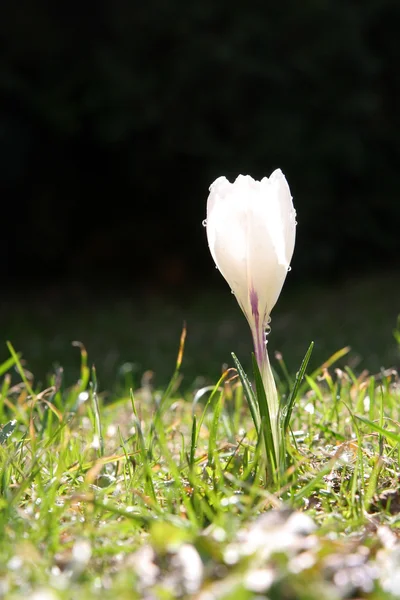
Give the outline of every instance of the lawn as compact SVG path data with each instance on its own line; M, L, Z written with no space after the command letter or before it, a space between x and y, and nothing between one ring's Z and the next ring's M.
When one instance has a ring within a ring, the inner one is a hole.
M202 292L178 302L170 300L64 301L20 303L3 301L1 328L13 345L4 346L0 375L0 598L41 600L103 598L164 600L178 598L250 600L262 598L298 600L357 598L379 599L400 597L399 486L400 429L400 387L396 367L399 361L400 333L393 335L399 310L399 282L389 275L338 284L333 287L285 291L273 315L270 351L281 395L288 395L303 355L312 339L316 347L299 390L287 438L291 465L277 487L267 486L262 451L230 353L234 351L248 368L251 347L246 323L230 294ZM180 338L183 320L187 323L186 346Z

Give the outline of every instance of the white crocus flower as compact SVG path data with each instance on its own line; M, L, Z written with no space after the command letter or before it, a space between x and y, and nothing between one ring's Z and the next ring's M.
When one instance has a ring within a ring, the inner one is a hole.
M207 234L209 247L216 265L230 286L251 327L256 357L262 376L268 402L276 451L278 452L278 435L277 420L279 407L276 388L271 369L266 348L265 333L269 328L270 314L279 296L285 280L293 253L295 241L296 216L289 187L284 174L278 169L268 178L256 181L250 176L239 175L233 184L224 177L220 177L211 185L207 205Z

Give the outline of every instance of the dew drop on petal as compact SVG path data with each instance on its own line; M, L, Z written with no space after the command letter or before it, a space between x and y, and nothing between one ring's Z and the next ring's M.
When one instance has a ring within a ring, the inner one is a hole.
M293 269L291 268L293 267L289 266L288 265L287 272L289 272Z
M202 222L202 226L205 227L207 226L207 219L204 219Z

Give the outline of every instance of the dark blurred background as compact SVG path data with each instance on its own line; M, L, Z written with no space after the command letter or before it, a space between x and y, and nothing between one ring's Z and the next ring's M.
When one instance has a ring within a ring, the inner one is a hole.
M216 298L227 291L210 259L202 223L209 184L222 173L230 178L244 172L259 178L281 167L290 184L298 215L298 239L282 318L299 305L299 294L310 311L309 329L324 309L329 323L340 317L344 343L350 335L342 320L365 309L365 322L374 321L362 303L386 314L388 338L399 308L400 224L399 179L400 149L400 3L396 0L314 0L246 3L236 0L190 2L179 0L50 3L43 0L21 0L0 5L0 148L2 305L0 322L4 335L26 349L38 371L51 366L72 334L103 339L104 351L93 341L93 352L103 362L109 359L109 346L125 347L121 337L139 326L145 328L133 354L143 356L143 338L156 348L144 365L140 359L137 373L149 368L167 372L173 362L160 359L161 326L150 328L167 305L176 317L177 328L167 334L166 356L175 351L182 319L199 321L196 304L215 336ZM365 350L367 337L362 343L361 359L371 368L378 368L384 352ZM115 350L111 372L130 357L131 350ZM207 338L196 343L192 373L199 369L198 348L211 342ZM104 341L104 318L96 317L103 310L110 322L108 338ZM360 300L345 307L342 292ZM224 341L217 361L230 358ZM289 344L290 333L282 326L282 345ZM332 340L329 328L316 334ZM376 307L383 295L390 306ZM171 313L161 323L171 324ZM122 323L120 331L113 316Z

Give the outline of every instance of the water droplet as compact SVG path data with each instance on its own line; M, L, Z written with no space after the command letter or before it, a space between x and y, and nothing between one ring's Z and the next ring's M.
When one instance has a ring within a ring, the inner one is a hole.
M205 227L207 226L207 219L204 219L202 222L202 226Z
M233 294L235 294L233 290L231 290L231 294L235 295Z
M291 268L293 267L289 266L288 265L287 272L289 272L293 269Z
M215 266L215 267L218 271L218 266L216 265Z

